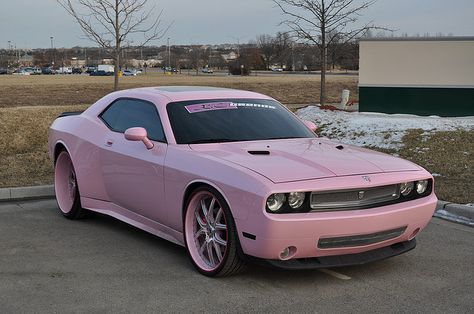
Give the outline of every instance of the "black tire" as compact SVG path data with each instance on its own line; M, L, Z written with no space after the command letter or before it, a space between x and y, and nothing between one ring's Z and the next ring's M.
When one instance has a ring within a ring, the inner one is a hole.
M209 186L202 186L193 191L188 199L184 208L183 231L186 249L189 257L195 268L202 274L211 277L224 277L237 274L245 268L245 261L242 260L240 256L241 249L234 220L229 207L226 201L217 190ZM196 243L193 236L193 243L189 239L192 234L189 230L190 230L189 222L191 218L187 216L191 214L194 216L195 208L190 207L194 202L196 197L203 194L204 192L216 198L223 211L227 228L226 231L226 236L227 244L224 256L216 268L211 270L205 269L199 265L203 261L196 262L195 258L189 249L193 250L192 245L196 245ZM188 212L192 209L193 213Z

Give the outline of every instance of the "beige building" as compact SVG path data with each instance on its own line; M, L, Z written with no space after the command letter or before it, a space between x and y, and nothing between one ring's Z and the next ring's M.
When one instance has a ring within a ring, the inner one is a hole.
M441 38L386 38L364 39L360 41L359 85L360 111L373 111L391 113L409 113L425 115L455 116L464 115L474 115L474 37L445 37Z

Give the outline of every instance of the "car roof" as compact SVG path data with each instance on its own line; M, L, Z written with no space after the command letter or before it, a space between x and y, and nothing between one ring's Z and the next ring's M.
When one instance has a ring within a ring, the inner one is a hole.
M215 99L261 99L272 99L271 97L255 92L224 88L205 86L164 86L160 87L151 87L131 89L117 92L123 94L120 96L125 96L129 95L133 97L139 97L140 94L147 94L148 96L163 97L167 98L171 102L192 100Z

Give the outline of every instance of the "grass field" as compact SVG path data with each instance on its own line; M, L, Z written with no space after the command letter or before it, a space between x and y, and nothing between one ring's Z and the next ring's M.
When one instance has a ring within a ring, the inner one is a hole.
M0 76L0 187L23 186L53 183L53 168L47 154L47 131L50 124L61 112L68 111L83 110L99 98L112 90L112 79L108 77L66 76L36 76L26 77ZM400 156L411 160L426 168L431 172L444 174L441 178L437 178L436 185L437 194L441 199L463 203L473 202L474 174L472 170L474 151L474 131L462 131L440 132L428 139L421 137L417 130L412 130L403 138L404 146L399 152ZM271 95L285 104L302 104L317 103L319 95L319 78L315 76L236 77L198 76L177 75L169 76L155 74L147 76L122 78L121 88L168 85L206 85L237 88L256 91ZM329 102L337 102L342 88L351 89L352 98L357 98L357 77L352 78L331 76L328 80ZM467 154L454 154L461 145ZM420 149L426 147L429 153L419 153Z
M0 108L24 106L52 106L90 104L113 90L113 77L93 77L82 75L72 75L66 76L58 75L56 76L0 76ZM172 85L211 86L241 89L259 92L269 95L283 103L302 104L319 102L319 87L320 81L318 75L282 75L241 77L237 76L219 76L207 75L189 76L184 74L178 75L166 75L154 73L135 77L122 77L120 83L120 88L125 89L139 87ZM352 98L358 98L357 81L357 76L350 77L344 76L328 76L328 102L339 102L342 89L350 89Z
M423 136L424 130L414 129L407 132L403 139L404 147L397 153L402 157L421 165L429 171L435 174L435 187L438 197L443 200L461 203L474 203L474 130L441 131L432 134L427 137Z

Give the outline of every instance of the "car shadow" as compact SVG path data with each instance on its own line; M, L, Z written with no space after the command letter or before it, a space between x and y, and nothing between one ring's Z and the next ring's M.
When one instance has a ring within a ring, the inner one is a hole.
M121 238L125 237L132 242L138 242L148 251L146 258L152 257L168 260L173 266L160 263L160 268L166 271L167 266L174 272L179 271L184 273L198 275L187 255L185 248L181 246L161 238L114 218L103 214L95 213L92 217L81 220L80 222L86 224L92 228L101 230L104 235L108 233L112 235L119 234ZM242 282L240 281L259 283L278 284L279 282L287 284L291 283L296 284L310 284L316 281L321 284L327 283L330 284L336 281L343 282L345 281L329 275L316 269L304 270L286 270L252 263L248 263L244 271L237 276L217 279L232 282ZM404 257L396 257L386 260L374 262L367 264L347 267L331 268L335 271L351 277L352 279L361 278L368 275L373 276L384 276L394 272L398 272L411 266L403 262L403 258L408 256L404 253ZM149 260L150 265L154 265L153 261Z

